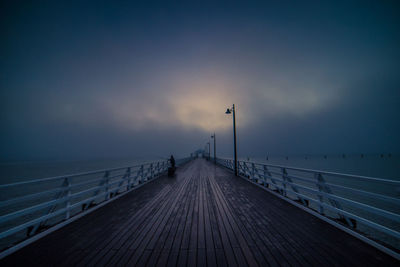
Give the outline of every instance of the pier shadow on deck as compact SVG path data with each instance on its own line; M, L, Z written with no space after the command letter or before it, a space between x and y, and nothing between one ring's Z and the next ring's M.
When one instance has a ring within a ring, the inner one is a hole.
M99 266L103 265L116 266L218 266L377 266L397 266L400 262L317 218L221 168L199 158L179 168L175 178L162 177L132 192L51 234L7 257L0 262L1 266L73 266Z

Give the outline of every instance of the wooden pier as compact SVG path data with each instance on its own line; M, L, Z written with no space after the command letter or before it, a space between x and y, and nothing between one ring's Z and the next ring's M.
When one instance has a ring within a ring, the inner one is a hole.
M161 177L139 188L8 256L0 262L0 266L187 266L376 266L398 266L399 262L390 256L277 197L233 174L227 170L202 159L196 159L177 169L175 178Z

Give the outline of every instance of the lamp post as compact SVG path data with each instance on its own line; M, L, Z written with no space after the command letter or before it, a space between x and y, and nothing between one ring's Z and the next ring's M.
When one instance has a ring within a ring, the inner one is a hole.
M208 160L210 160L210 142L207 142L208 146Z
M232 108L227 108L226 113L227 114L233 114L233 125L234 143L234 168L235 176L239 175L238 174L237 154L236 137L236 131L235 114L235 105L233 104Z
M213 135L211 135L211 138L215 139L214 140L214 162L216 165L216 138L215 131Z

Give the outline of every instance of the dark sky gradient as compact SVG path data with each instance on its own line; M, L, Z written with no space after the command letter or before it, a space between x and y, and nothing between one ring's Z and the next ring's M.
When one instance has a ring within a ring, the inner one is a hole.
M262 4L243 2L173 4L167 3L126 1L107 3L99 1L79 1L75 2L45 1L1 1L0 16L2 37L0 56L1 152L0 159L64 159L110 157L184 155L204 145L212 132L216 131L219 155L230 156L232 151L232 118L223 113L234 102L237 106L238 147L240 156L263 156L270 154L400 152L399 124L400 100L400 6L394 1L334 1L330 3L281 1L266 2Z

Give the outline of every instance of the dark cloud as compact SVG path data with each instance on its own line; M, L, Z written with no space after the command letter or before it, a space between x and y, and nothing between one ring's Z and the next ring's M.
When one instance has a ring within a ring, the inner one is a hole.
M237 104L239 152L243 155L264 155L269 153L378 152L400 152L398 117L400 113L399 32L398 6L393 3L346 2L333 4L271 2L263 5L230 3L224 5L204 3L200 5L135 4L74 3L51 3L29 4L11 2L3 4L1 25L4 35L0 53L1 155L2 159L120 157L144 155L155 156L173 153L183 155L205 145L211 132L217 132L219 153L230 156L232 137L232 118L224 114L224 110L233 103Z

